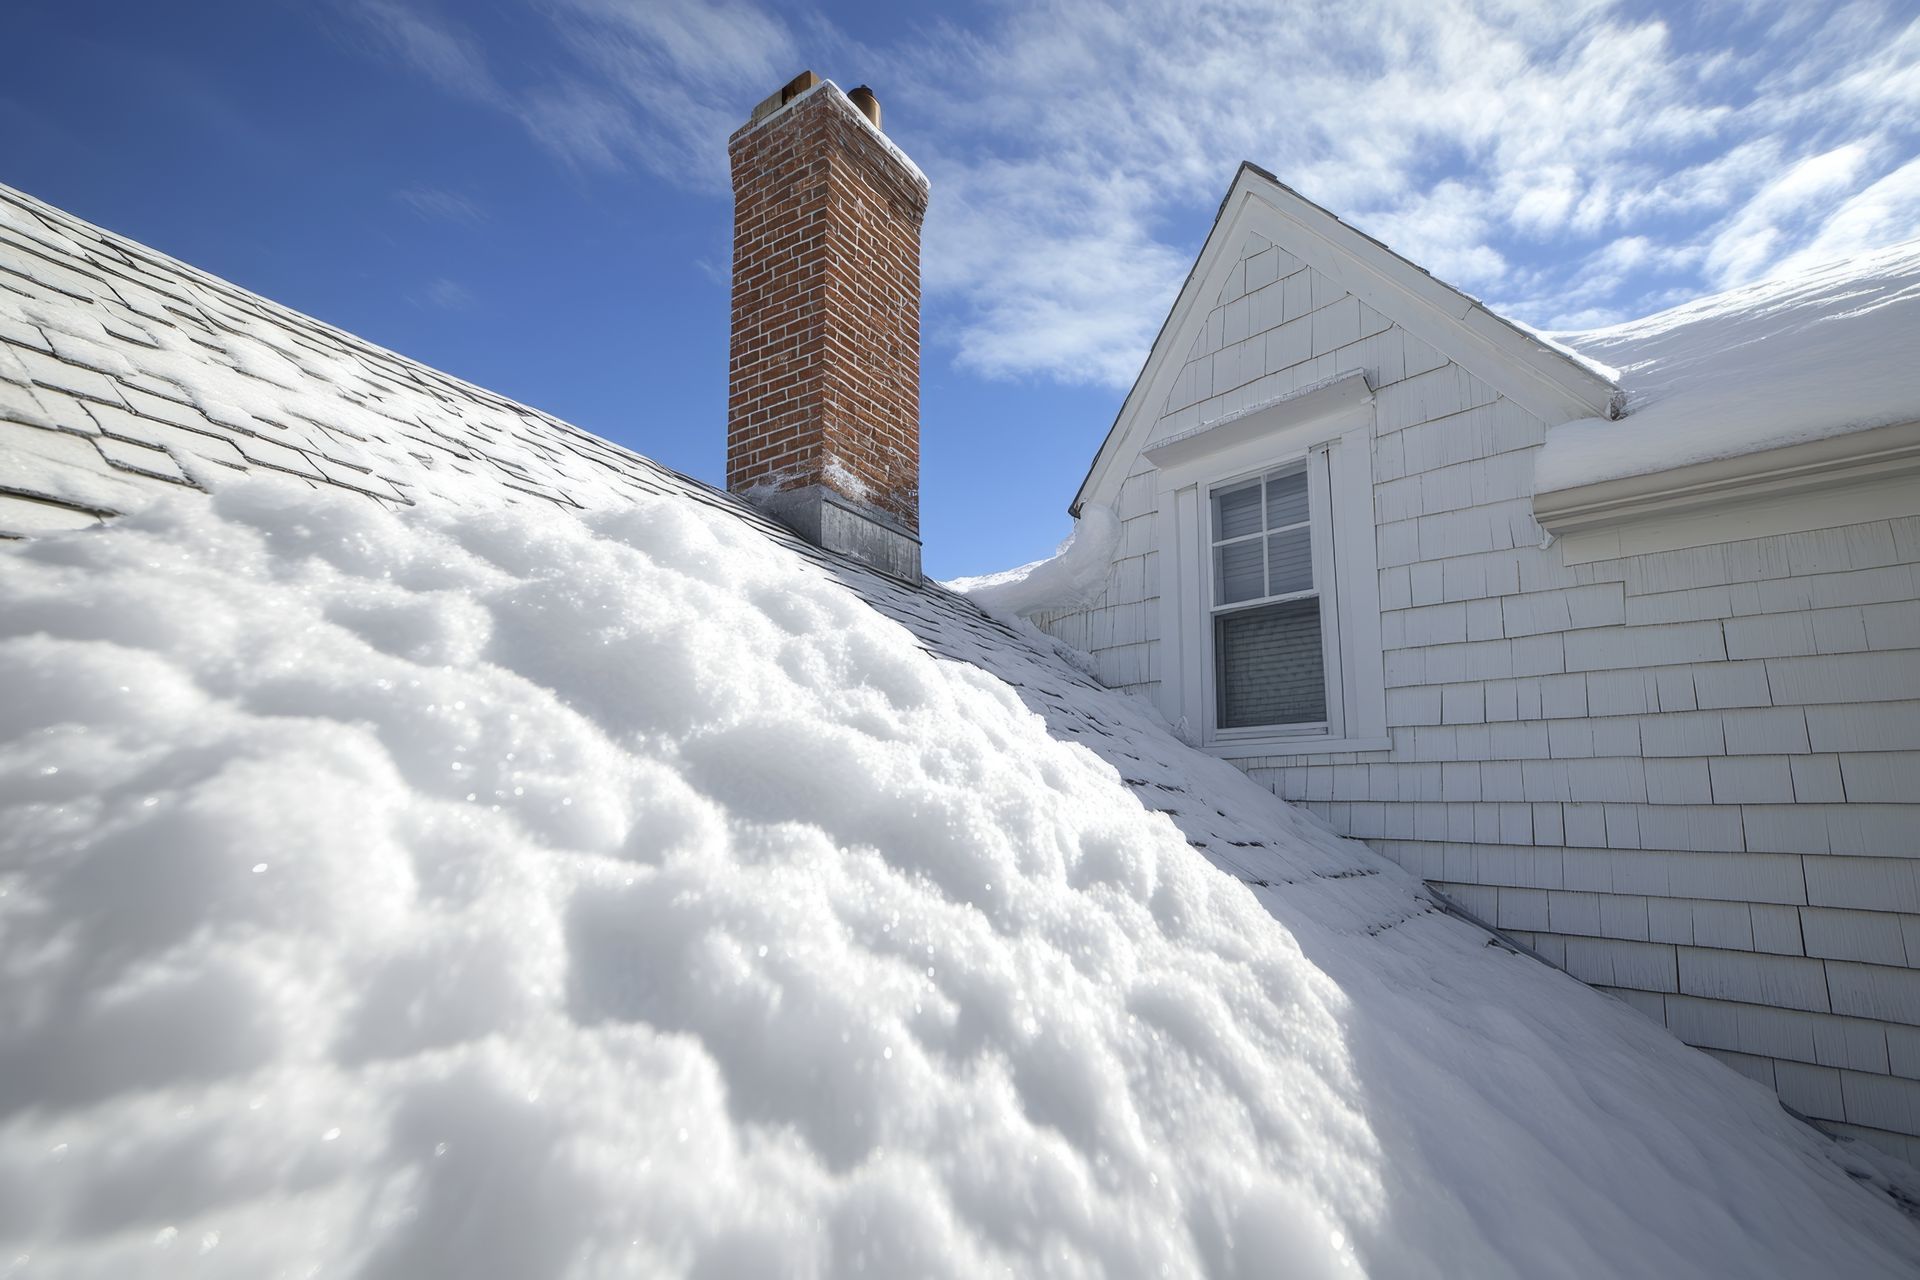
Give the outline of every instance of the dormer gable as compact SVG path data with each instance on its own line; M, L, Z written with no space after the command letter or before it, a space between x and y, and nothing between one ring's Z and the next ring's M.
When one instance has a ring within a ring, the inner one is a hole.
M1310 291L1297 301L1302 317L1333 300L1309 296L1314 289L1353 299L1357 340L1365 336L1366 311L1384 328L1393 324L1550 425L1579 418L1617 417L1623 397L1615 382L1575 356L1502 317L1310 201L1252 163L1243 163L1222 203L1210 233L1110 431L1069 509L1076 516L1085 502L1110 504L1135 457L1167 414L1196 349L1208 346L1207 325L1224 323L1222 298L1255 295L1279 279L1250 281L1246 273L1293 269L1279 293L1284 306L1289 289ZM1339 309L1320 323L1345 324L1344 309ZM1353 370L1329 367L1324 372L1329 379ZM1267 328L1248 317L1249 333Z

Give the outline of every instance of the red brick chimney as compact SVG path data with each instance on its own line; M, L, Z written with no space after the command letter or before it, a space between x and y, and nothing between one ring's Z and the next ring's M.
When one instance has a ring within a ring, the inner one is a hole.
M822 547L851 556L897 577L919 581L919 231L929 195L925 175L879 131L879 104L864 86L849 95L807 71L761 103L729 143L735 200L727 485Z

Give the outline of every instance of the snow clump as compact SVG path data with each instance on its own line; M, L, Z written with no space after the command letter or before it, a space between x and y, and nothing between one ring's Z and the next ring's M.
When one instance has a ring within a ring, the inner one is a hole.
M1834 1269L1891 1274L1917 1256L1906 1223L1848 1180L1765 1096L1619 1007L1431 912L1375 938L1287 918L1288 891L1250 888L1211 866L1096 753L1054 737L1010 685L969 664L935 659L827 571L725 512L667 497L583 516L525 509L386 511L372 503L255 481L162 503L104 530L0 549L0 1267L24 1276L1292 1275ZM1266 804L1283 832L1291 814L1226 767L1196 759L1196 787L1221 808ZM1097 695L1144 749L1179 754L1117 695Z

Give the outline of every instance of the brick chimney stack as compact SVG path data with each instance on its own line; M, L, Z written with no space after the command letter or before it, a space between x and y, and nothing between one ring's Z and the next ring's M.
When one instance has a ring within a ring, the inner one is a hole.
M822 547L851 556L899 578L918 582L920 231L929 193L925 175L879 131L880 104L863 85L850 95L807 71L761 103L729 143L735 200L727 485Z

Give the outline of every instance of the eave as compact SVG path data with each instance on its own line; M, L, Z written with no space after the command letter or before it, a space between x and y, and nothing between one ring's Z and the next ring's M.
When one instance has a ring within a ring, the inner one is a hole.
M1651 518L1697 512L1758 499L1812 493L1862 483L1920 477L1920 420L1858 431L1746 454L1535 494L1534 515L1541 527L1557 536Z

